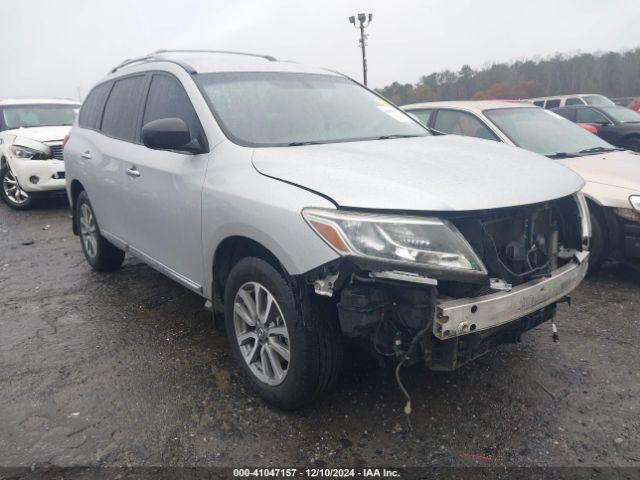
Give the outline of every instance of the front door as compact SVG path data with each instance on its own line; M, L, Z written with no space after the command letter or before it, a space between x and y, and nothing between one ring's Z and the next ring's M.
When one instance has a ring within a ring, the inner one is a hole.
M197 291L201 289L204 276L201 231L201 194L209 155L157 150L141 146L143 150L139 156L130 158L124 166L126 180L128 241L135 254L142 255L144 259L190 288ZM180 118L188 125L193 138L202 138L203 132L196 113L187 94L178 80L169 74L158 73L152 75L141 125L162 118Z

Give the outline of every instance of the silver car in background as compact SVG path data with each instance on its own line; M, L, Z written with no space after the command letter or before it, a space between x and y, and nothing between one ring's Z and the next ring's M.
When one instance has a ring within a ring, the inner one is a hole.
M556 305L583 280L587 267L590 224L579 175L541 156L493 142L451 136L438 137L372 91L335 72L256 55L197 51L164 51L120 64L89 93L65 148L68 194L73 211L73 224L88 262L98 271L118 270L127 251L203 297L215 314L223 316L231 347L252 387L268 402L286 409L301 407L331 389L339 374L345 337L353 337L370 346L374 355L390 359L399 367L423 361L431 369L452 370L501 343L517 341L523 332L553 317Z

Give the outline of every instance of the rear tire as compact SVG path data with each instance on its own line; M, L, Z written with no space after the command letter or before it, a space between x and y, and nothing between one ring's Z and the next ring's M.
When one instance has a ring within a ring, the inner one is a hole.
M337 381L342 361L342 340L335 317L321 313L324 309L315 303L308 292L298 293L285 276L264 260L252 257L247 257L239 261L232 269L226 282L224 300L226 332L233 352L252 388L267 402L281 409L288 410L299 408L312 402L332 389ZM268 310L265 305L272 305Z
M88 197L84 190L79 194L76 204L76 216L78 224L78 230L80 237L83 252L87 261L94 270L102 272L116 271L120 268L124 260L125 252L112 244L101 235L99 226Z
M17 179L9 169L7 165L6 165L0 169L0 196L5 203L11 208L17 210L26 210L31 209L34 205L34 196L24 191L18 183Z

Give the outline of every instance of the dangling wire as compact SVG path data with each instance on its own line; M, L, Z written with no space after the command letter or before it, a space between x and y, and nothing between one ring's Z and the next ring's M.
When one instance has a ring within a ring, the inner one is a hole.
M407 400L407 402L404 408L404 413L405 413L409 430L413 431L411 420L412 407L411 406L411 398L408 392L404 386L401 380L400 375L400 370L404 364L405 360L404 358L400 361L399 361L395 370L395 376L399 387L403 393Z

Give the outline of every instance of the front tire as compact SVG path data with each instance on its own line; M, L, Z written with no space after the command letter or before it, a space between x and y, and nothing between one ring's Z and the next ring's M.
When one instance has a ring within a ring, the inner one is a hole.
M13 172L5 165L0 171L0 195L5 203L11 208L17 210L27 210L33 207L34 201L33 195L31 195L23 190Z
M590 213L590 218L592 229L592 235L590 245L589 271L597 271L606 259L606 239L604 222L600 215L593 212Z
M625 142L625 148L636 152L640 152L640 137L632 137Z
M335 318L330 315L320 315L323 309L311 306L309 295L297 293L285 276L264 260L257 258L249 257L241 260L233 267L226 282L224 299L225 313L225 325L231 348L251 387L267 402L281 409L292 410L310 403L330 390L336 384L342 361L342 349L341 338Z
M99 226L87 194L83 190L78 197L76 204L76 215L81 242L83 252L87 261L95 271L106 272L118 270L121 266L124 260L125 252L112 244L101 235Z

